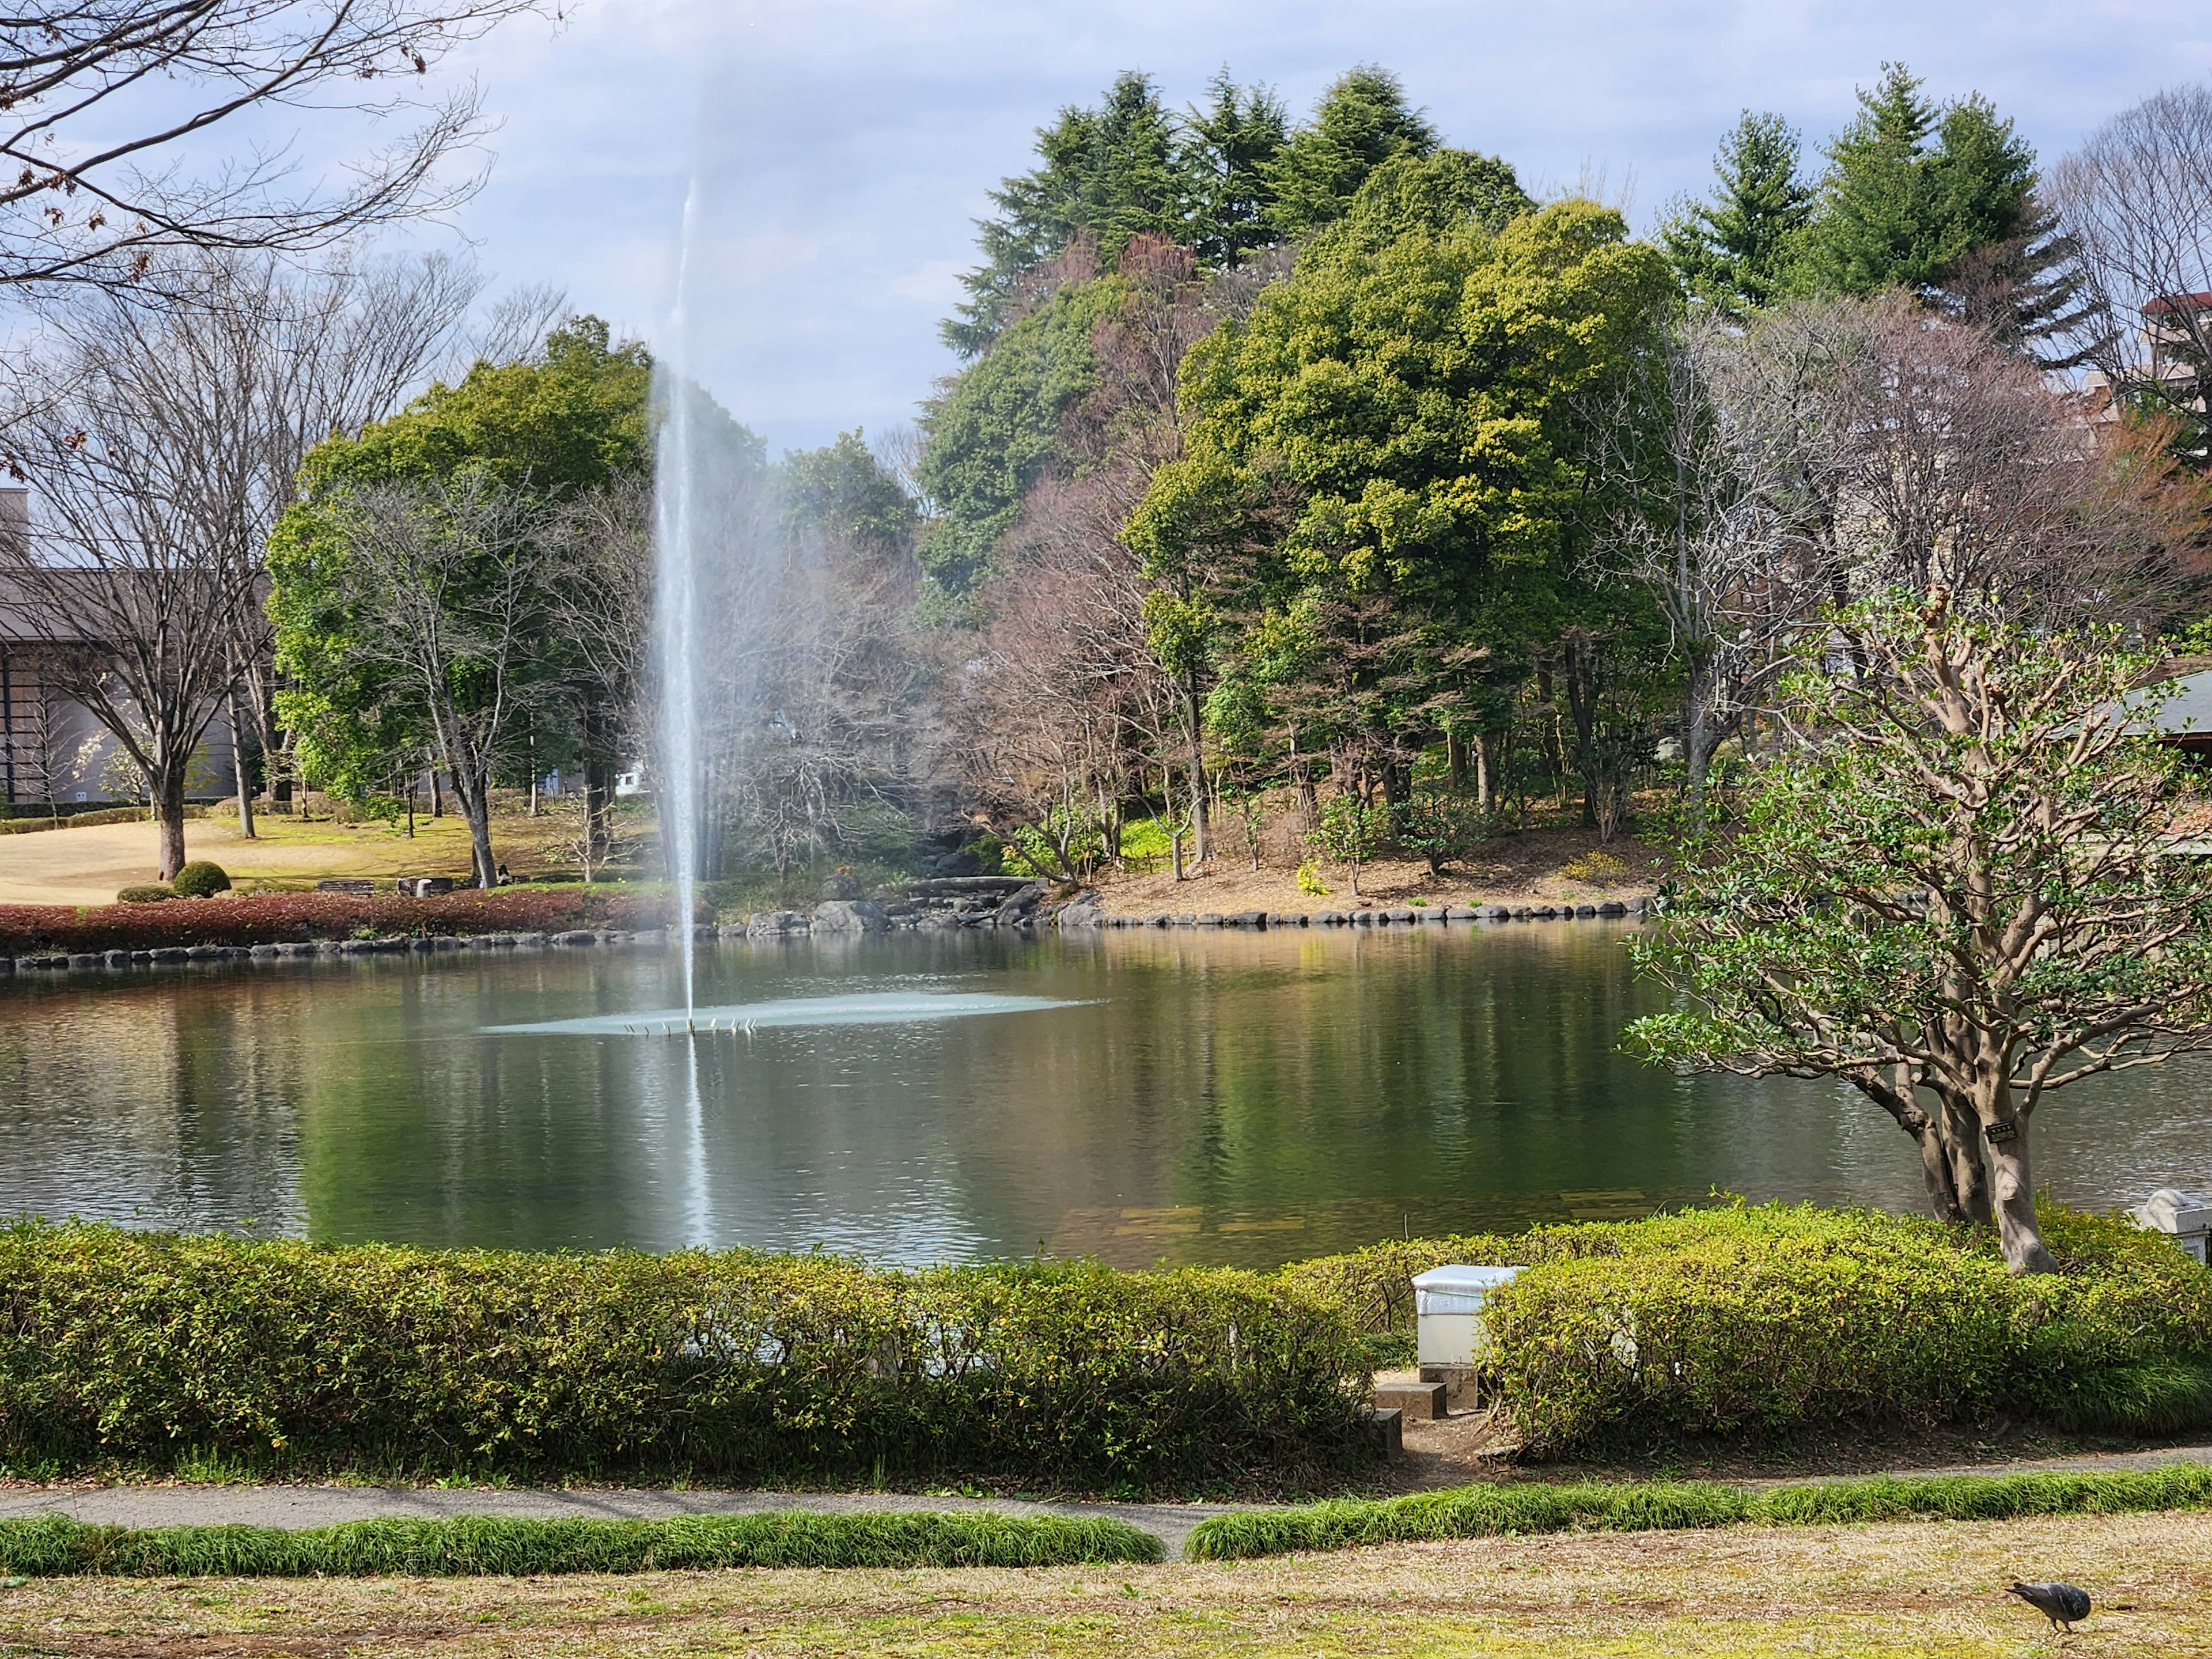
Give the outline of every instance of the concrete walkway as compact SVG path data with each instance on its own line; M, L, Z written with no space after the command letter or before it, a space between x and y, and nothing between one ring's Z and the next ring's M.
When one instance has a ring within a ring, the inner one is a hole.
M659 1519L793 1510L824 1512L987 1510L1012 1515L1114 1518L1160 1538L1170 1559L1179 1558L1190 1531L1208 1517L1258 1506L1194 1504L1044 1503L876 1492L795 1493L720 1490L433 1488L301 1485L118 1486L88 1488L0 1488L0 1520L57 1514L92 1523L133 1526L244 1524L298 1529L383 1517L441 1518L475 1516L541 1519ZM1898 1471L1900 1475L2004 1474L2045 1472L2099 1473L2146 1469L2183 1462L2212 1463L2212 1443L2139 1451ZM1812 1480L1858 1478L1838 1476L1749 1480L1740 1484L1760 1487Z

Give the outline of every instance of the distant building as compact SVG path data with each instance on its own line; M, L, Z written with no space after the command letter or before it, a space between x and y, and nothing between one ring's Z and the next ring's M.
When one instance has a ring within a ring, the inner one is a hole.
M82 703L58 685L55 667L60 657L99 648L70 617L52 607L23 603L0 603L0 791L9 806L20 810L128 804L144 800L134 790L116 740ZM188 799L213 800L230 793L233 781L231 734L220 718L211 724L192 763L187 785ZM0 538L21 545L29 534L28 493L23 487L0 486Z

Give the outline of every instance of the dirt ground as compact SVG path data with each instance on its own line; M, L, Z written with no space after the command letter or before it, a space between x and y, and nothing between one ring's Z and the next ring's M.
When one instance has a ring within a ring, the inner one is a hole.
M1595 831L1577 829L1538 829L1486 843L1476 854L1451 861L1444 876L1433 875L1419 860L1389 860L1361 866L1355 896L1350 867L1324 863L1316 871L1329 893L1316 896L1299 890L1297 866L1263 855L1261 870L1253 872L1249 858L1235 848L1218 854L1178 884L1170 872L1103 876L1096 882L1109 913L1144 915L1169 912L1299 912L1411 904L1473 905L1483 902L1588 902L1650 894L1661 878L1663 865L1656 851L1632 838L1618 836L1601 846ZM1567 866L1589 860L1572 874Z
M236 882L307 886L324 878L442 875L465 880L471 870L467 832L460 817L449 814L441 818L418 817L413 841L382 823L341 824L322 817L308 823L279 817L258 818L255 841L240 838L235 816L190 820L185 825L187 857L216 860ZM0 836L0 903L106 904L124 885L155 879L155 827L134 822ZM519 873L537 869L556 854L562 821L515 813L494 819L494 850Z
M34 1580L0 1590L0 1652L141 1659L426 1655L532 1659L674 1655L957 1659L1319 1656L1334 1659L1467 1659L1467 1656L1607 1656L1613 1658L1944 1656L1948 1659L2212 1654L2212 1516L2170 1514L1975 1523L1577 1534L1407 1546L1230 1565L964 1571L739 1571L606 1577L436 1580ZM2020 1577L2061 1577L2089 1590L2096 1609L2068 1637L2002 1589Z

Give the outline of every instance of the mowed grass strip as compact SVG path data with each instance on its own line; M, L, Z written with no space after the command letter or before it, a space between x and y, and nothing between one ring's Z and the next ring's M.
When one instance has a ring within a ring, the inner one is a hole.
M708 1654L775 1659L951 1659L1018 1653L1025 1659L1437 1659L1534 1655L1642 1659L1866 1659L1934 1655L1952 1659L2212 1653L2212 1514L2176 1513L1975 1522L1572 1534L1390 1547L1352 1553L1128 1569L697 1572L533 1578L39 1579L0 1593L0 1650L143 1659L149 1655L344 1653L351 1659L666 1659ZM2021 1572L2063 1577L2089 1588L2098 1607L2071 1638L2058 1638L2002 1587Z
M1869 1479L1754 1489L1704 1482L1477 1486L1378 1500L1340 1499L1294 1508L1256 1510L1213 1517L1194 1529L1185 1550L1192 1559L1224 1560L1402 1542L1549 1534L1574 1530L1647 1531L1707 1528L1746 1523L1796 1526L1919 1519L1990 1521L2030 1516L2105 1515L2212 1508L2212 1467L2178 1464L2157 1469L2091 1474L2053 1474Z
M0 1522L0 1576L30 1577L84 1575L155 1577L445 1577L607 1574L738 1568L1022 1568L1085 1564L1147 1564L1162 1557L1158 1539L1113 1519L974 1514L774 1512L646 1521L476 1517L373 1520L300 1530L236 1525L138 1528L91 1525L58 1516Z

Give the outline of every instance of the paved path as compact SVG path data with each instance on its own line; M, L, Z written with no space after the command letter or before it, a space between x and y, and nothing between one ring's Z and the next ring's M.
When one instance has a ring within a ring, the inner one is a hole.
M380 1517L435 1518L485 1515L523 1518L649 1519L793 1510L823 1512L991 1510L1006 1514L1111 1517L1160 1538L1170 1558L1179 1557L1189 1533L1203 1520L1252 1505L1029 1502L872 1492L802 1493L714 1490L428 1488L305 1485L120 1486L78 1489L0 1488L0 1520L57 1513L89 1522L134 1526L242 1524L301 1528ZM2212 1443L2139 1451L1903 1471L1911 1475L2113 1471L2149 1468L2181 1462L2212 1463ZM1753 1486L1792 1483L1779 1480L1744 1482Z

